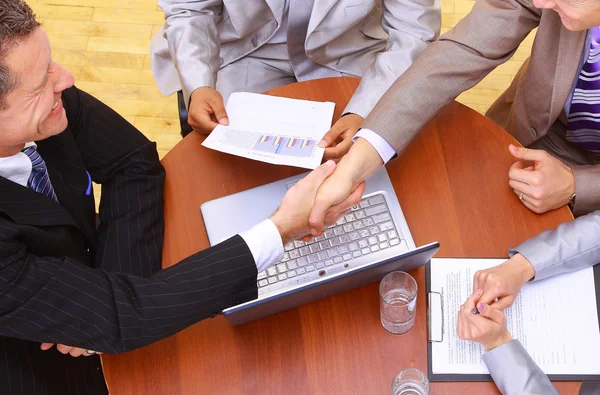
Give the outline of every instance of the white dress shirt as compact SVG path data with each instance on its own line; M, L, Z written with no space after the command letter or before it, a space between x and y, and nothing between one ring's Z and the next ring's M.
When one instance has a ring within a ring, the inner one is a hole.
M359 138L363 138L373 146L378 153L382 160L384 165L396 155L394 148L384 139L379 135L369 129L360 129L358 133L352 138L354 142Z
M249 247L256 264L259 273L281 260L284 250L280 234L273 222L268 218L261 223L246 231L239 233ZM21 185L26 187L32 170L32 162L23 151L9 157L0 157L0 176ZM38 147L33 141L25 145L25 148L31 146Z

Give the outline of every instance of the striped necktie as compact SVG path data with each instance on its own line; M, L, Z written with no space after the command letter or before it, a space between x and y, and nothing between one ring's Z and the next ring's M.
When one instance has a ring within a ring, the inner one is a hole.
M32 163L32 170L28 181L27 186L35 191L44 195L58 202L58 200L51 183L45 162L44 161L33 145L24 149L22 152L28 156Z
M590 30L591 40L589 55L582 68L575 87L568 118L566 140L588 151L600 154L600 27L595 27Z

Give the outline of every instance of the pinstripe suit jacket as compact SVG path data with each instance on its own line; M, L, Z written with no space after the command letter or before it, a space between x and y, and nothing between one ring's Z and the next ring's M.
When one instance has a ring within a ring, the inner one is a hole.
M39 342L52 342L110 353L117 353L137 348L169 336L202 319L218 313L224 308L256 297L256 267L251 253L242 238L238 236L192 256L170 268L160 271L163 225L162 215L164 170L160 164L154 144L109 108L84 92L72 88L63 92L63 101L69 122L68 128L62 134L37 142L38 150L46 162L59 203L4 178L0 178L0 394L66 394L107 393L98 357L78 358L63 355L53 349L44 352L39 349ZM85 194L89 184L87 172L103 187L100 208L100 226L96 230L94 194Z
M510 132L522 145L527 146L545 136L555 122L565 121L564 108L577 73L585 42L586 31L569 31L562 25L559 15L553 10L536 9L532 0L478 0L470 13L451 30L429 45L406 72L398 78L374 108L361 127L377 132L401 154L415 135L446 105L464 91L474 86L495 68L510 59L520 44L534 28L538 28L530 57L524 63L506 92L492 106L486 115ZM576 215L585 214L600 209L600 166L574 166L577 197L575 208Z

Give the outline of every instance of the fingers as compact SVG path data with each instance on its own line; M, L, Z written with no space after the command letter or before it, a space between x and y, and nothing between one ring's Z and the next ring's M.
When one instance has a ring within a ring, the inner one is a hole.
M366 186L365 182L361 182L355 190L347 197L341 202L331 207L327 212L326 217L332 215L336 215L341 212L346 212L353 206L359 203L365 190Z
M480 302L477 306L478 311L482 316L492 320L493 321L502 326L504 326L504 314L499 310Z
M499 310L503 310L509 307L513 304L515 298L511 295L500 298L499 297L498 301L493 303L490 307Z
M325 220L327 211L330 207L330 203L325 199L316 199L309 217L309 224L311 228L311 233L314 237L318 234L319 230L322 230L325 226Z
M546 152L542 150L536 150L523 147L517 147L511 144L509 147L509 151L514 157L518 159L538 162L544 160L547 156Z
M325 148L329 146L338 139L338 137L342 134L345 129L345 126L342 120L340 118L333 126L323 137L319 144L319 148ZM327 158L327 149L325 154Z
M516 167L511 167L509 171L509 179L520 182L530 185L537 185L540 183L539 176L538 172L530 170L521 169Z
M215 118L219 124L225 125L229 124L227 112L226 112L221 94L215 90L215 94L213 98L208 101L210 105Z
M479 301L481 296L483 292L481 289L478 289L466 300L462 307L463 307L465 312L470 313L473 309L478 301Z
M194 130L198 130L205 133L209 133L219 124L211 118L211 115L207 109L203 108L197 109L193 111L191 107L188 117L188 123Z
M509 186L514 189L516 194L520 195L521 192L525 194L526 195L532 196L536 196L538 195L537 188L531 186L522 182L513 180L509 180Z
M54 343L42 343L40 347L43 351L45 351L53 347L54 345Z
M352 138L354 136L347 136L339 143L335 147L327 148L325 149L324 156L327 159L333 159L338 160L348 152L352 146L353 143Z
M70 350L69 354L73 357L78 357L82 355L87 355L85 356L89 355L85 353L86 350L79 348L74 347Z
M65 355L69 353L73 347L60 344L59 343L56 347L58 351Z

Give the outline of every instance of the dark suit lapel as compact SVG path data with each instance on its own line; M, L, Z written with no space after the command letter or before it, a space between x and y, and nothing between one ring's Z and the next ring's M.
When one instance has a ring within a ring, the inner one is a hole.
M78 227L72 216L65 209L62 205L49 198L38 193L27 187L20 185L0 176L0 212L4 212L17 223L38 226L69 225Z
M0 176L0 211L4 213L17 223L34 226L53 226L68 225L77 229L83 233L91 245L95 245L94 238L94 210L93 196L88 196L86 192L88 185L88 176L79 156L76 145L69 130L59 135L37 142L39 152L46 164L51 182L60 203L53 200L28 188Z
M89 242L94 246L94 212L93 193L90 195L86 194L91 183L82 161L76 144L69 129L66 131L56 136L37 142L39 153L45 160L51 181L61 206L66 210L71 219L86 236Z

